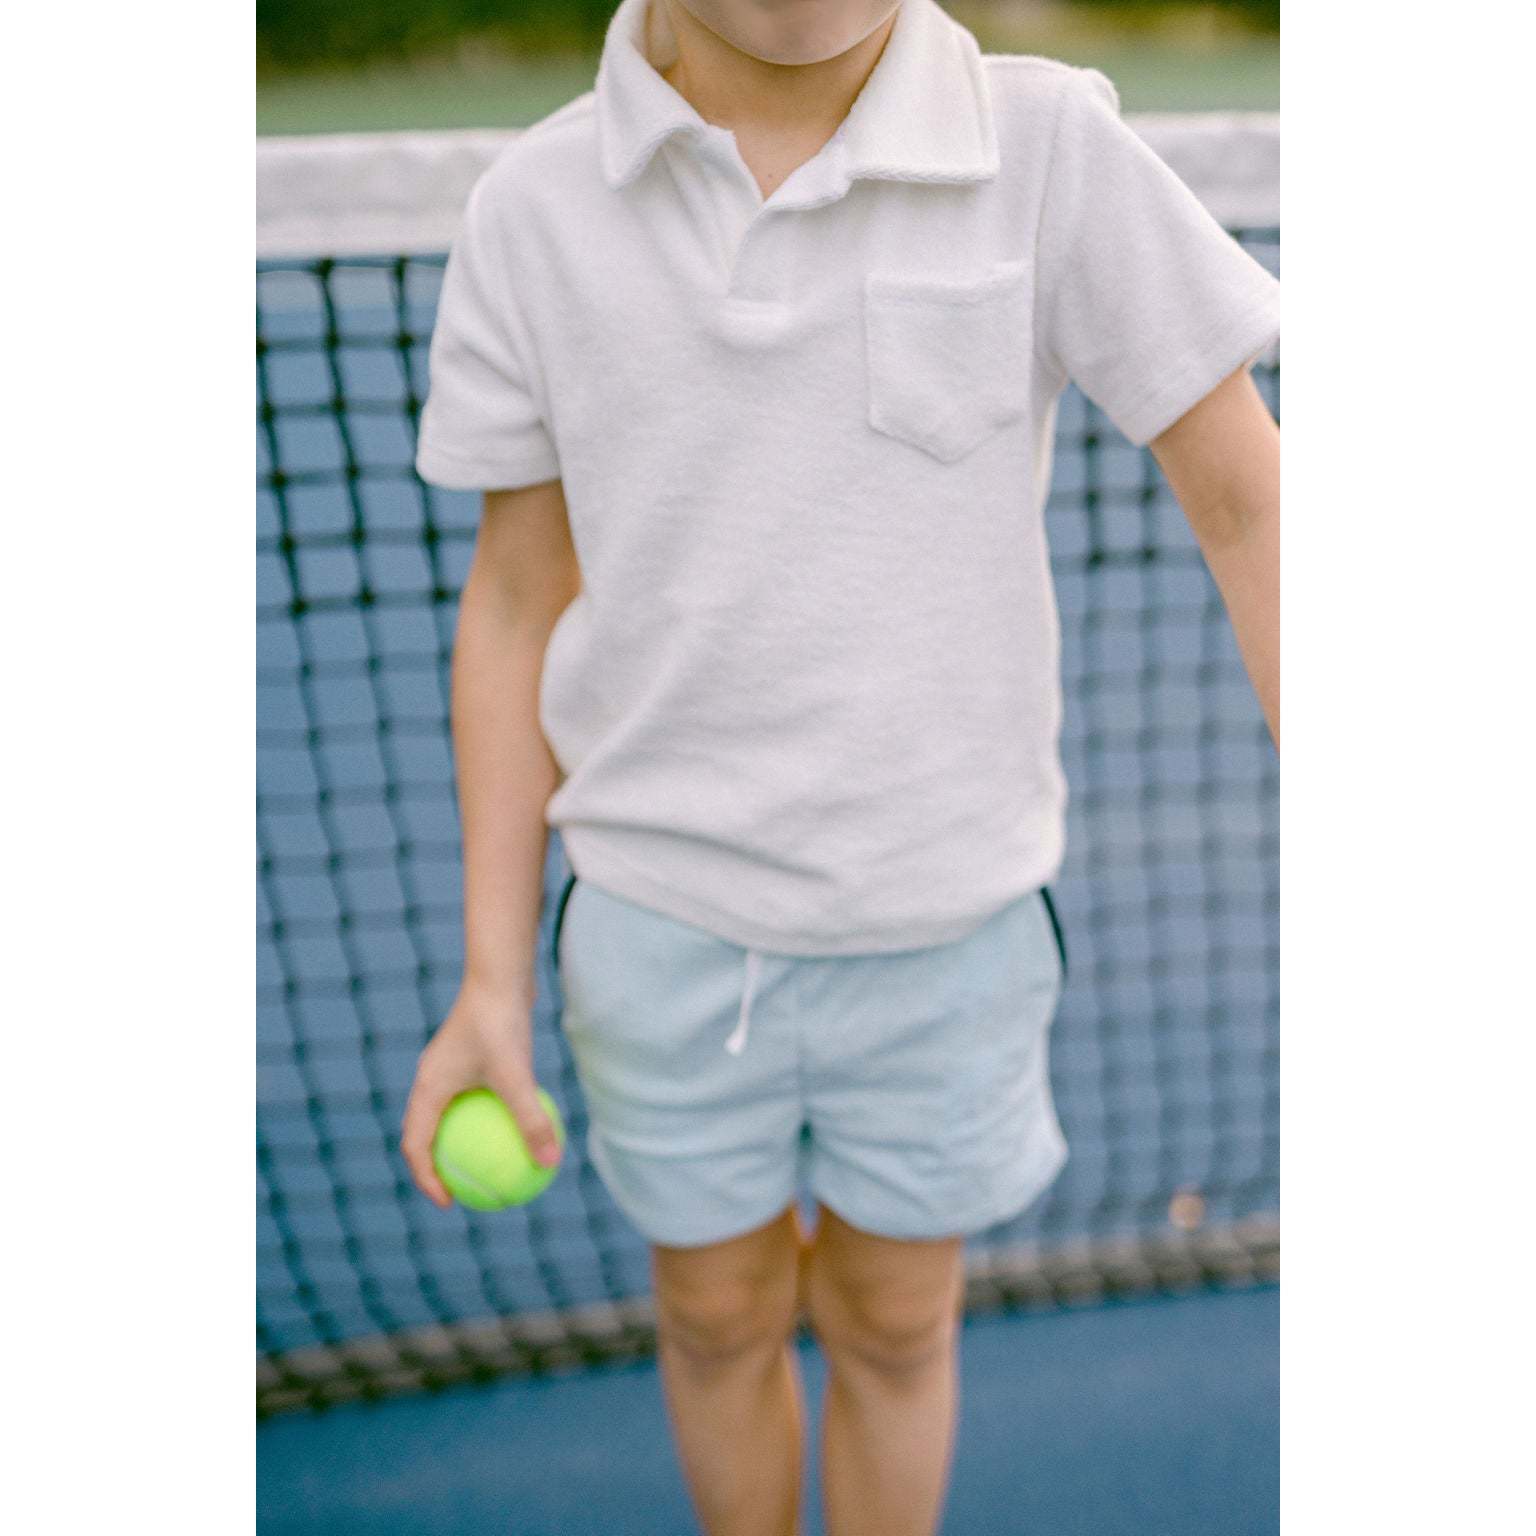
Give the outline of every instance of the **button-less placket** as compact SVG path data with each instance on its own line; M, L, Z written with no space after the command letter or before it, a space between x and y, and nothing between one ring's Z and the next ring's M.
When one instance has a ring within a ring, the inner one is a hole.
M727 292L732 299L742 304L777 306L788 298L787 287L791 271L784 244L789 232L785 225L785 213L764 203L743 230L736 246L735 258L730 271Z
M791 234L791 215L819 207L844 195L849 187L842 127L813 157L794 169L765 199L731 129L709 124L698 144L702 160L723 181L729 204L727 215L734 225L729 238L728 290L733 298L774 304L786 298L789 272L784 244Z
M714 285L723 290L728 284L739 244L763 200L740 158L732 134L719 127L700 124L663 148L675 189L687 211L694 235Z
M726 294L733 300L748 303L777 303L783 296L783 264L773 262L779 216L771 199L765 199L752 172L742 156L734 134L726 128L711 127L706 143L708 171L716 177L726 228Z
M694 195L707 195L713 210L723 268L722 303L716 312L721 333L740 345L751 347L776 345L792 322L794 305L796 220L805 212L842 197L849 188L841 130L814 157L797 168L765 199L730 129L709 124L694 138L695 172L701 184Z

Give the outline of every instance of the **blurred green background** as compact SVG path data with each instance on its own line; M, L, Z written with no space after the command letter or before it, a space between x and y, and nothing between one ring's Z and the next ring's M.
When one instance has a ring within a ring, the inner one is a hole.
M619 0L258 0L258 133L280 134L443 127L516 126L532 122L591 86L606 24ZM989 51L1039 53L1104 70L1116 82L1126 110L1275 109L1279 106L1279 0L1203 0L1199 3L1160 3L1156 0L944 0L947 9L972 30Z

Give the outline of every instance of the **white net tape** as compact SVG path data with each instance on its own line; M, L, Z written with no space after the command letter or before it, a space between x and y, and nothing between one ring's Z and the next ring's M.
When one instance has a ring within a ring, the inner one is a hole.
M257 142L257 257L418 255L444 252L451 242L470 188L493 159L517 135L512 129L266 138ZM1279 224L1279 117L1264 113L1201 113L1193 114L1129 114L1127 120L1196 193L1219 221L1230 227L1265 227Z

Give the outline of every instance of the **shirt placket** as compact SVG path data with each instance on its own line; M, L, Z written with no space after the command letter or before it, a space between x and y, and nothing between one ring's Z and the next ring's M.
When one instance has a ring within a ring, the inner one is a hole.
M711 124L686 147L692 156L693 198L703 201L696 213L710 222L725 299L739 312L761 310L765 316L778 313L788 301L791 273L784 244L791 233L786 221L793 214L795 204L780 205L775 198L764 200L730 130Z

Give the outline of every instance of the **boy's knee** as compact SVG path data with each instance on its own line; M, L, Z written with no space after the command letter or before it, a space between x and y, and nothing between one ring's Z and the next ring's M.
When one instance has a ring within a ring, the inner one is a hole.
M860 1366L884 1375L908 1375L947 1356L952 1344L957 1319L951 1306L920 1305L882 1299L865 1304L843 1305L815 1314L817 1334L827 1355L835 1365Z
M953 1346L959 1315L957 1289L948 1282L927 1286L887 1283L852 1284L813 1264L808 1272L807 1297L809 1313L818 1342L834 1367L859 1368L890 1376L909 1375L948 1356Z
M698 1364L720 1364L779 1349L788 1341L794 1325L793 1282L786 1287L767 1288L748 1285L728 1285L697 1294L657 1296L657 1326L661 1342Z
M698 1365L722 1364L782 1349L794 1332L797 1312L797 1274L793 1261L780 1272L711 1281L696 1285L677 1280L658 1285L656 1293L657 1330L661 1343Z

